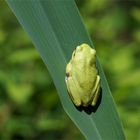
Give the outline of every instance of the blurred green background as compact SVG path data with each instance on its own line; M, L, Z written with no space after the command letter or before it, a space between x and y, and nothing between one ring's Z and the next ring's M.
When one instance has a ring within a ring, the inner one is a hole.
M63 110L53 83L45 65L43 63L38 53L33 46L31 41L28 36L24 31L11 11L5 1L0 1L0 139L3 140L56 140L85 140L85 139ZM140 139L140 47L140 1L130 0L131 1L123 0L76 0L77 5L83 18L83 20L96 48L98 56L103 68L115 101L116 101L117 107L124 129L127 140L135 140Z

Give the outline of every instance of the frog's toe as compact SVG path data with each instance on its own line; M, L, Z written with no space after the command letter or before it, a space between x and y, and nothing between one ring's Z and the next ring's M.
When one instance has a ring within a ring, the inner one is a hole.
M77 107L81 106L81 102L76 102L74 103Z

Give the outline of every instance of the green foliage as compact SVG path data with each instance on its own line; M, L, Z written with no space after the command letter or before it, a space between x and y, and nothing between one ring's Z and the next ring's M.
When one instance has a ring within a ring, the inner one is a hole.
M33 47L31 42L4 1L0 1L0 8L1 9L0 16L0 61L1 59L0 68L0 139L50 139L85 139L79 133L75 127L64 113L59 102L53 83L48 73L37 52ZM93 0L86 1L86 0L81 1L79 0L77 4L92 39L93 39L96 50L104 69L110 86L117 105L118 110L124 127L126 136L128 140L137 139L140 129L140 120L139 122L140 114L140 85L139 87L140 79L140 48L139 50L140 42L140 1L129 1ZM57 127L52 127L57 125Z

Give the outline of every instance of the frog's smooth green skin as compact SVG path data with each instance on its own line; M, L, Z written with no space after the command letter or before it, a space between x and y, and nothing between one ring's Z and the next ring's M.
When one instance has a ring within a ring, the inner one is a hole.
M96 105L100 92L100 77L96 68L96 51L93 49L87 44L82 44L82 45L75 47L77 48L73 51L71 60L69 62L66 67L66 83L68 91L69 94L73 102L76 106L85 106L85 107L89 105L94 106Z

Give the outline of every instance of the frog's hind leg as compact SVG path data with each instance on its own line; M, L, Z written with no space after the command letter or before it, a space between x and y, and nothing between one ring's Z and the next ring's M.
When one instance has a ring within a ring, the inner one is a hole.
M93 106L95 106L99 97L100 93L100 77L101 76L97 75L96 84L95 83L94 93L93 100L91 104Z
M67 85L66 83L67 87L68 93L71 99L76 106L80 106L81 105L81 101L79 97L79 96L75 90L74 92L75 88L71 89L69 85L68 87L70 80L72 80L70 77L67 81L67 78L66 81ZM73 88L74 87L76 86L72 83L74 82L71 82Z

